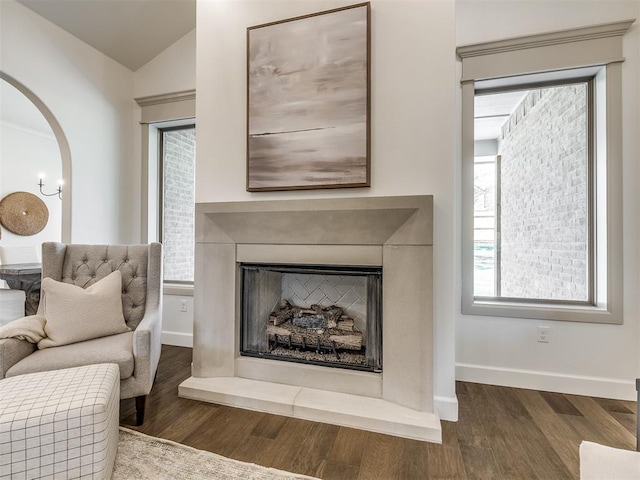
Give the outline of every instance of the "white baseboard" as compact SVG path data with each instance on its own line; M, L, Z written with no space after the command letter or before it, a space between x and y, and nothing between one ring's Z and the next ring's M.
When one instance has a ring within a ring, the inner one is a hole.
M457 397L450 397L434 396L434 405L441 420L447 421L458 422L458 402Z
M162 343L168 345L186 347L193 347L193 335L191 334L177 332L163 331L162 334Z
M636 400L635 379L627 381L606 378L571 375L537 371L513 369L457 363L456 368L456 380L469 382L545 391L631 401Z

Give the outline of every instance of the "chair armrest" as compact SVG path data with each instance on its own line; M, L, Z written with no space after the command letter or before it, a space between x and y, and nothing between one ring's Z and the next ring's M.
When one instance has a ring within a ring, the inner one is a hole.
M27 341L14 338L9 338L5 339L0 339L0 378L5 378L7 372L10 368L21 360L25 358L36 350L36 345Z
M155 375L160 356L162 340L162 317L161 310L155 308L153 309L147 309L143 318L140 323L134 331L133 342L134 368L133 376L141 380L148 380L148 387L150 391Z
M162 245L158 243L150 243L148 253L147 292L144 316L134 331L133 340L134 370L133 374L139 387L146 392L136 395L145 395L150 393L156 373L161 351L162 337L162 315L163 305L162 282L163 276Z

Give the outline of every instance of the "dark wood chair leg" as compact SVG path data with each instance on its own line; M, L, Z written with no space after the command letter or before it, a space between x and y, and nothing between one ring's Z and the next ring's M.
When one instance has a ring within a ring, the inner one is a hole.
M636 430L636 451L640 451L640 412L638 412L636 420L637 421ZM636 378L636 383L637 399L639 405L640 403L640 378Z
M135 398L136 410L136 426L140 426L144 423L145 408L147 396L145 395L143 396L139 396Z

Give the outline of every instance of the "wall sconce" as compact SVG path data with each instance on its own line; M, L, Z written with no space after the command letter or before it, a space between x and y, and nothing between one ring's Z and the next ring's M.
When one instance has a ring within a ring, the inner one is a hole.
M62 198L62 185L65 183L62 179L58 181L58 186L57 191L48 194L44 192L43 193L44 182L43 184L44 175L40 174L39 178L39 182L38 184L40 189L40 193L44 196L52 196L57 195L61 200Z

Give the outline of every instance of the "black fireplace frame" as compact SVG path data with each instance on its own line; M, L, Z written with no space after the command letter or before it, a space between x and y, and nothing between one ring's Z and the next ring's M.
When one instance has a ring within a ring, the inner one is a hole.
M249 263L239 262L238 266L240 271L241 298L239 351L241 356L260 358L288 362L378 373L382 373L382 341L382 266L346 265L290 264L272 263ZM248 271L265 270L282 274L286 273L301 274L366 276L367 280L367 320L366 343L366 365L296 358L260 352L247 351L244 345L245 333L248 328L249 296L246 291L250 286L247 280Z

